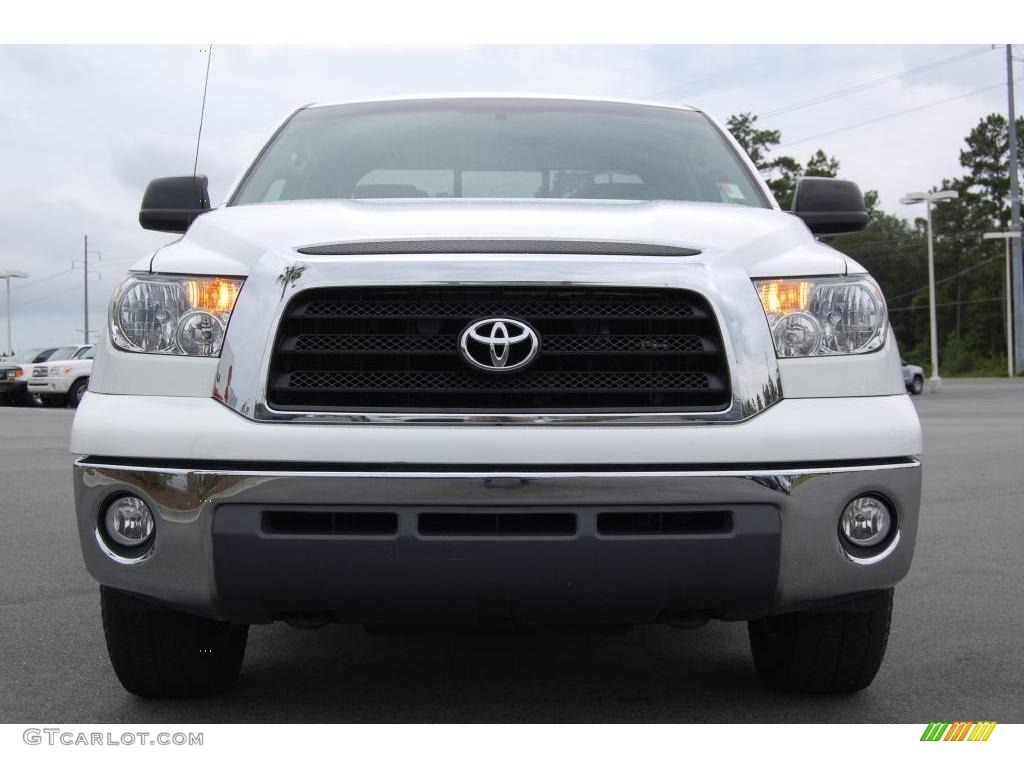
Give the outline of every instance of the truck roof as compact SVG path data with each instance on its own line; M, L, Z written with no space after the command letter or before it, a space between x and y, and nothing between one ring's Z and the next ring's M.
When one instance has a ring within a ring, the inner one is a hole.
M373 98L323 102L314 102L304 105L301 109L335 106L397 102L464 100L470 101L474 100L495 99L533 101L575 101L583 103L604 104L617 104L666 108L687 111L701 111L698 107L684 104L674 104L652 101L603 97L595 97L567 94L504 93L500 92L457 93L408 94Z

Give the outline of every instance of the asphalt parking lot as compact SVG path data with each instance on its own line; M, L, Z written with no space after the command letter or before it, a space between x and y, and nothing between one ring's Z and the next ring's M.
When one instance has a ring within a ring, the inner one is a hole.
M651 625L623 635L427 636L372 636L357 627L330 626L313 632L277 625L253 627L245 663L238 685L221 698L190 701L145 701L123 692L107 661L100 621L97 588L83 567L74 526L68 441L72 410L0 408L0 692L0 722L503 722L507 721L710 722L916 722L965 719L1024 722L1024 555L1024 381L947 381L944 393L915 398L924 425L926 449L924 504L914 568L897 591L893 629L885 663L871 688L851 697L786 697L761 689L749 657L745 624L714 622L692 632Z

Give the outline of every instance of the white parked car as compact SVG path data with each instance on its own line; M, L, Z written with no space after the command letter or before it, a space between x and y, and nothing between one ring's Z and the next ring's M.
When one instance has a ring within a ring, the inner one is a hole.
M28 393L38 398L42 404L50 405L66 404L72 407L77 407L87 391L96 349L91 345L82 345L77 347L62 348L52 358L44 363L32 366L28 383Z
M27 389L27 383L34 365L45 362L58 351L58 347L48 347L23 350L8 357L0 366L0 405L32 405L32 398Z
M249 624L283 620L305 627L331 622L391 625L472 623L697 625L710 619L747 621L755 667L769 686L800 692L851 692L869 685L884 658L894 586L909 572L920 502L922 441L880 289L862 266L817 238L864 227L868 216L857 185L834 179L801 179L792 212L781 211L756 169L724 129L699 110L603 100L460 96L305 107L285 120L218 210L210 210L203 176L155 180L144 194L141 225L184 235L141 261L114 294L87 396L76 414L72 438L78 525L86 566L101 585L102 617L113 667L126 689L145 696L206 694L224 689L240 672Z

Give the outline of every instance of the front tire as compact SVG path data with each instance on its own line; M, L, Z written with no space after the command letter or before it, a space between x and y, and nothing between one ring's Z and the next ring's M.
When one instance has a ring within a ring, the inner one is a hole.
M910 388L911 393L915 395L919 395L923 392L924 388L924 382L923 377L919 376L915 376L912 381Z
M88 389L89 378L76 380L69 390L67 396L67 406L74 408L78 408Z
M767 617L747 624L756 671L767 685L777 690L796 693L852 693L867 687L873 680L883 660L890 628L893 590L889 589L823 608Z
M156 606L117 590L101 586L101 611L108 652L114 670L123 687L130 692L141 697L192 697L216 694L226 690L238 675L244 655L248 626L224 623Z

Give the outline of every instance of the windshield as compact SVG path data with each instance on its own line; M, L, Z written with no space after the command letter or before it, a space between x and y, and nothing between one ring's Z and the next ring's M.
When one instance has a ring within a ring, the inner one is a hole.
M31 348L33 349L24 350L15 354L9 358L7 362L14 363L24 363L35 362L35 358L44 350L41 348Z
M45 358L48 361L58 361L71 359L78 350L77 346L56 348L52 353Z
M511 99L453 99L311 108L300 111L281 130L248 173L230 204L246 204L315 199L445 198L555 198L617 200L681 200L767 207L766 200L724 135L701 113L687 110L579 101Z

